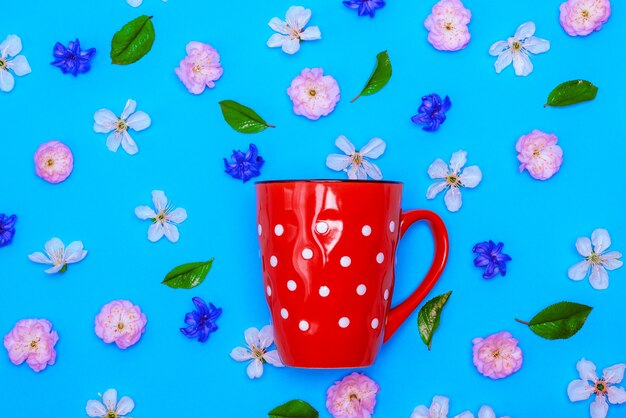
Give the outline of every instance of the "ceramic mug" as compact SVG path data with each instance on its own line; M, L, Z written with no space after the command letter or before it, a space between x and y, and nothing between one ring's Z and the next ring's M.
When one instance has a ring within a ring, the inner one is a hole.
M369 181L303 180L299 181L265 181L256 183L258 227L265 295L271 312L277 350L285 365L306 368L352 368L370 366L374 362L382 341L387 341L430 291L443 271L448 257L448 238L446 228L440 217L432 212L424 210L401 211L402 183L386 181ZM391 309L394 281L394 263L397 244L410 225L423 220L429 223L433 234L435 249L432 265L422 283L406 300Z

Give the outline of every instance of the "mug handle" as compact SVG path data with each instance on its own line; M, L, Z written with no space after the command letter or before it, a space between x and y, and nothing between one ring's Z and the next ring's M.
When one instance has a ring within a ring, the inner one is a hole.
M384 342L388 341L400 326L417 307L434 286L441 275L445 267L448 258L449 246L447 230L441 218L433 212L426 210L413 210L402 213L400 224L400 240L410 226L416 222L424 220L429 224L434 238L434 254L432 264L424 279L416 290L405 300L390 310L384 334Z

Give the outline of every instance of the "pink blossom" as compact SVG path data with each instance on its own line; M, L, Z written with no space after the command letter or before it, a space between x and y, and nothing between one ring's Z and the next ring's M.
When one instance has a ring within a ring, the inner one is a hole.
M560 9L560 23L564 30L571 36L586 36L590 34L594 31L599 31L608 20L611 14L611 6L609 0L569 0L561 4Z
M54 184L59 183L68 178L73 169L73 156L69 147L59 141L53 140L40 145L36 151L34 157L36 174L43 179Z
M558 140L557 136L537 130L533 130L532 132L519 138L516 144L516 149L518 152L518 159L521 163L519 168L521 173L526 169L533 178L541 180L546 180L552 177L560 168L563 161L562 157L563 153L561 147L556 144Z
M456 51L465 48L469 42L471 37L467 26L471 18L471 12L466 8L460 0L441 0L433 6L432 13L428 16L424 22L425 27L429 30L428 40L437 50L452 51Z
M115 300L103 306L100 312L95 319L95 329L96 335L102 339L106 343L110 343L114 342L120 349L125 349L133 345L138 342L144 332L147 321L145 314L141 312L140 307L127 300Z
M327 391L327 397L326 406L331 415L335 418L370 418L373 413L376 402L376 396L380 390L379 385L370 378L361 373L354 372L344 378L340 381L334 383Z
M484 339L479 337L473 340L473 362L479 373L492 379L498 379L506 377L516 372L521 368L523 360L523 355L521 350L518 346L518 340L512 337L511 332L503 331L492 335Z
M316 120L331 113L340 99L340 93L338 84L334 78L330 76L324 76L322 68L304 69L292 82L287 91L293 103L293 110L297 115L301 115L311 120Z
M174 70L183 83L192 94L200 94L204 91L206 87L213 88L215 85L214 81L218 80L223 75L223 69L220 63L220 56L217 51L210 45L194 41L190 41L186 47L187 56L180 62L180 66Z
M54 347L58 340L58 335L56 331L51 331L52 325L47 319L25 319L17 322L14 327L4 338L4 345L8 352L10 361L16 365L21 365L24 361L36 372L43 370L49 365L54 365L56 358L56 352Z

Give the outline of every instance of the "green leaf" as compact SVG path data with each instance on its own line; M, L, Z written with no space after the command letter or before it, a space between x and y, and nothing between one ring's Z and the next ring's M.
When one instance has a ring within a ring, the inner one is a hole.
M549 94L547 102L543 107L552 106L557 106L561 107L592 100L596 97L599 88L590 82L585 80L573 80L562 83L558 86Z
M425 303L418 313L418 328L422 340L427 346L430 351L431 345L433 334L439 328L441 311L446 304L452 291L447 292L447 293L437 296Z
M221 107L222 113L225 120L233 129L241 133L249 134L261 132L267 128L275 128L275 126L269 124L252 109L231 100L226 100L219 102Z
M541 337L551 340L569 338L576 334L582 327L593 308L586 305L570 302L559 302L548 307L540 312L528 323L518 320L517 321L528 325L533 332Z
M139 60L151 50L155 37L155 32L151 16L142 15L126 24L112 37L110 55L113 64L126 65L133 63Z
M377 62L375 68L361 93L350 101L353 102L363 95L371 95L381 90L389 81L392 75L392 66L387 51L382 51L377 56Z
M269 418L319 418L319 413L311 405L304 401L300 400L293 400L275 408L268 413Z
M162 282L164 284L172 288L176 288L191 289L201 284L204 280L211 268L214 259L204 262L195 262L181 265L175 268L168 273Z

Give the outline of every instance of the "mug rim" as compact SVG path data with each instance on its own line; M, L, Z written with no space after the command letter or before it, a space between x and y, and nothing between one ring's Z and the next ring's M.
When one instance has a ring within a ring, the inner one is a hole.
M375 180L358 180L330 179L285 179L283 180L272 180L256 181L255 185L271 184L278 183L288 183L292 184L299 183L344 183L342 184L351 183L358 183L363 184L367 183L386 184L398 184L402 185L404 183L399 181Z

